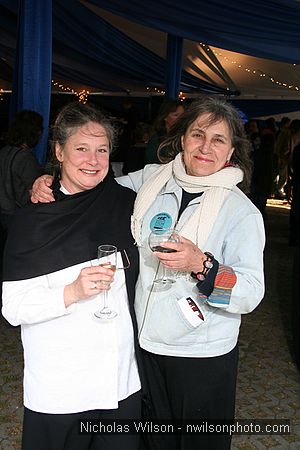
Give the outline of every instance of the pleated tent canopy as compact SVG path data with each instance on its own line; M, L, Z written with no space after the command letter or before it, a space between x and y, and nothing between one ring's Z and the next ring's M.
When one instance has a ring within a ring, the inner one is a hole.
M126 2L122 0L89 0L89 2L113 13L149 27L195 41L204 42L213 46L270 59L295 63L300 63L300 30L299 26L300 12L300 3L295 0L254 0L241 2L236 0L215 0L210 2L195 0L178 1L170 0L149 0L145 1L133 0Z
M75 0L45 0L41 2L37 0L21 0L19 4L28 7L35 5L35 11L40 4L40 11L45 10L47 5L52 8L53 16L51 31L53 35L53 75L90 87L96 87L100 90L120 91L125 93L129 90L150 86L165 87L166 61L123 33L86 7L82 2ZM12 64L15 51L18 15L18 0L0 0L1 9L0 20L0 28L4 34L0 41L1 56ZM208 92L225 93L224 89L184 72L181 77L181 87L187 89L200 89ZM46 25L47 33L50 29L45 22L45 18L40 17L41 28ZM32 35L30 44L34 46L36 36Z
M300 66L291 61L297 60L299 52L296 41L290 38L291 46L295 54L288 52L286 47L286 53L290 62L284 62L273 59L266 59L265 56L273 57L274 53L263 53L260 46L251 49L251 53L255 53L261 56L259 57L238 53L238 51L247 51L248 41L242 38L240 48L237 41L233 47L236 51L231 51L205 44L205 36L201 42L183 39L183 55L182 68L191 74L212 83L216 83L221 87L225 87L231 92L239 95L230 95L231 100L234 104L247 113L248 117L260 117L274 115L284 115L288 113L293 117L300 117L299 93L300 89ZM108 21L120 30L164 58L165 41L166 32L150 28L110 12L93 4L85 2L93 11ZM218 21L217 26L222 26L223 15ZM248 20L255 20L255 14L251 14ZM204 25L201 21L199 36ZM146 21L147 17L141 16L141 21ZM212 40L214 44L220 45L218 41ZM162 12L164 7L164 2L162 2ZM272 17L273 10L268 16ZM227 15L223 21L227 22ZM187 34L191 29L187 27ZM275 51L278 50L274 42ZM271 33L271 39L275 36ZM277 54L278 59L281 54Z
M300 63L300 4L294 0L254 0L250 2L238 2L233 0L208 2L189 0L182 2L167 0L130 1L116 0L90 0L85 2L77 0L0 0L0 71L0 79L10 83L12 71L14 75L12 111L26 107L41 112L47 125L50 105L51 79L58 79L67 84L108 92L121 92L128 93L153 88L165 89L170 97L175 97L180 89L192 94L206 92L222 95L234 95L236 85L216 57L206 57L206 66L218 73L220 82L194 65L192 69L182 68L184 48L183 39L227 50L283 62L291 65ZM160 55L142 44L95 12L96 7L132 23L147 27L151 31L165 34L165 55ZM38 152L39 160L44 162L46 134ZM300 110L296 91L294 108Z

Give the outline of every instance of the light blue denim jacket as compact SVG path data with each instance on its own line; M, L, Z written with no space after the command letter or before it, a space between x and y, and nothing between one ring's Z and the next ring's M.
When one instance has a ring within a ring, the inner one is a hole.
M151 220L157 214L166 213L172 217L172 224L179 231L201 201L201 196L192 200L177 220L182 194L181 189L172 178L159 193L156 200L145 214L142 226L142 245L140 249L140 275L137 283L135 307L139 329L140 346L152 353L175 356L190 357L210 357L225 354L234 348L237 342L242 314L248 313L255 309L264 296L263 252L265 241L265 235L263 221L260 213L247 197L235 186L221 208L209 237L201 250L211 252L219 263L232 267L238 280L231 292L229 305L211 303L209 296L206 302L200 299L195 280L185 274L177 274L176 282L165 289L158 288L152 284L158 267L158 261L149 248L148 241ZM132 189L138 191L142 184L159 166L149 165L142 170L117 179L119 183ZM196 302L204 317L196 326L189 321L179 306L178 300L189 297Z

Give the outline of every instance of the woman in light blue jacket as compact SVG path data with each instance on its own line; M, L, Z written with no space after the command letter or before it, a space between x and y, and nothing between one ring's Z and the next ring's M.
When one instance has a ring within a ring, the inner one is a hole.
M249 144L244 134L244 128L237 111L228 103L216 98L204 97L192 103L173 128L163 148L168 147L171 161L163 166L146 166L143 171L133 173L117 181L138 192L132 220L132 231L140 251L140 276L137 284L135 306L139 328L139 342L144 351L144 359L150 390L152 409L152 418L184 421L181 434L170 434L152 435L151 448L160 449L172 448L189 450L196 449L214 450L230 448L230 434L206 434L183 433L186 426L195 422L224 425L233 420L238 349L237 345L241 316L252 311L259 303L264 295L263 252L265 237L262 216L241 189L246 190L249 184L251 165L248 154ZM180 235L180 243L169 243L164 245L177 252L152 252L148 244L149 233L158 227L173 226ZM176 283L161 288L153 283L157 271L161 271L161 264L176 274Z

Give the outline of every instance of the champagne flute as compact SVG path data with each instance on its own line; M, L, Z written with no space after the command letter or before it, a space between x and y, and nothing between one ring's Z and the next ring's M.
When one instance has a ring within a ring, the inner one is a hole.
M115 273L117 262L117 248L112 245L100 245L98 248L98 256L99 266L113 270ZM108 290L103 291L104 304L102 309L95 312L94 315L98 318L108 320L106 319L111 319L117 316L117 312L113 310L107 306L108 294Z
M154 230L150 233L148 241L150 249L154 252L156 251L165 253L169 253L176 252L176 250L163 247L161 244L165 242L174 242L179 243L180 239L178 233L173 229L167 228L169 229L158 229ZM162 265L162 276L158 278L155 278L154 283L160 284L162 285L171 284L176 281L174 277L167 275L166 268Z

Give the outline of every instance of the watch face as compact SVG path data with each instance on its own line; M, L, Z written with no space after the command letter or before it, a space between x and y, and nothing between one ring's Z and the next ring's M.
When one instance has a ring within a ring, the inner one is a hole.
M213 263L210 261L206 261L202 264L204 264L204 267L208 268L206 269L211 269L213 267Z

